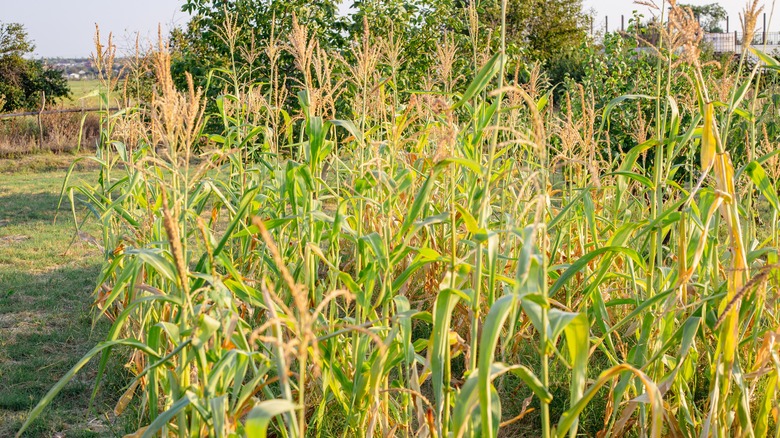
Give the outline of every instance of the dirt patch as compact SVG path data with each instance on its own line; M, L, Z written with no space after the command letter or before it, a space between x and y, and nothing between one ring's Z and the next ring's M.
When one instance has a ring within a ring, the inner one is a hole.
M0 245L16 244L20 243L29 239L29 236L19 235L9 235L7 236L1 236L0 239Z
M5 340L10 340L10 338L18 333L45 333L47 325L45 324L46 317L43 313L29 312L16 312L12 313L0 314L0 332Z

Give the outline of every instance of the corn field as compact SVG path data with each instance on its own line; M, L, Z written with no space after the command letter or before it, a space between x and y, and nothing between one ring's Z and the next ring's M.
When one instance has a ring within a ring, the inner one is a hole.
M269 41L263 52L273 65L282 52L293 55L300 79L289 88L277 70L264 83L246 83L240 65L211 72L209 86L223 91L213 100L191 81L187 90L178 92L170 75L170 52L162 42L152 56L157 86L152 100L102 115L98 154L100 178L91 184L64 182L62 200L70 198L77 224L98 220L105 261L93 296L98 317L111 320L111 333L62 378L31 413L25 428L90 359L99 360L96 392L110 360L126 360L130 377L126 392L117 397L116 416L133 403L140 407L136 436L295 437L699 436L780 437L780 344L778 180L780 151L762 126L772 99L761 84L780 69L780 62L754 47L740 60L725 91L707 77L698 52L699 35L693 15L672 3L656 55L658 68L652 94L622 95L597 108L592 92L582 87L557 95L533 74L526 82L513 78L504 46L474 50L467 76L454 73L455 43L444 34L428 90L401 90L397 40L374 41L367 22L363 40L353 43L354 64L324 50L297 20L287 41ZM651 113L629 150L613 152L609 127L621 107L640 105ZM110 90L113 43L99 44L95 56ZM669 83L682 76L690 85L684 94L671 93ZM104 91L100 98L108 109L116 91Z

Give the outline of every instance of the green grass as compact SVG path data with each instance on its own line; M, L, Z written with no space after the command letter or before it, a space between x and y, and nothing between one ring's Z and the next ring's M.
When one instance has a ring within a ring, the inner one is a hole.
M55 224L55 214L64 170L32 171L37 166L22 166L23 172L0 174L0 437L11 436L19 429L27 413L56 381L87 351L106 334L107 324L103 321L92 327L90 296L100 265L100 253L96 248L82 242L71 243L74 228L69 205L64 205ZM114 436L118 434L101 415L113 407L110 402L120 388L105 391L106 397L98 397L96 412L89 412L88 407L92 386L89 371L69 384L44 414L24 436L48 437L60 432L67 436ZM94 173L88 171L76 173L77 178L94 178ZM0 159L0 168L6 164Z
M74 107L97 107L99 104L99 96L95 95L87 97L92 92L100 87L101 82L96 79L89 80L71 80L67 82L71 90L71 98L64 102L65 106Z
M18 158L10 159L0 159L0 174L5 178L10 173L47 173L60 171L60 177L64 176L65 171L71 164L75 160L76 156L72 154L57 154L45 152L40 154L23 156ZM85 171L96 168L96 164L92 161L82 160L76 165L76 169L80 171ZM55 193L59 196L59 187Z

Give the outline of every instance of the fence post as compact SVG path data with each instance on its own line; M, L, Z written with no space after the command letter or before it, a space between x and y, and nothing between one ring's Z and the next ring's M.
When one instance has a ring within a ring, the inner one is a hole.
M624 24L624 15L621 14L621 32L624 32L625 31Z
M726 32L728 35L729 31L729 16L726 16Z
M739 52L738 37L737 32L735 29L734 34L734 43L735 53L741 53Z
M77 142L77 146L76 153L79 153L83 138L84 132L83 134L83 129L85 124L86 118L84 99L80 99L80 108L81 110L80 115L81 115L79 131L79 137Z
M763 35L762 45L766 45L767 34L767 30L766 13L763 13L763 30L762 37Z
M43 132L42 115L45 108L46 99L45 96L45 91L41 91L41 104L39 112L37 116L38 121L39 133L39 152L43 150L44 136Z

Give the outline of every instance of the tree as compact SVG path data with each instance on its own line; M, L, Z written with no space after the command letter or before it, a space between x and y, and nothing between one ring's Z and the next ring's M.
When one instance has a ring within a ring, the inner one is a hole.
M174 76L180 86L185 86L184 71L190 72L203 86L210 71L217 69L232 69L239 66L250 76L243 78L248 82L267 79L268 60L263 53L273 31L275 39L279 42L286 43L286 36L291 27L293 13L318 38L321 45L330 48L345 45L344 36L347 28L346 21L338 16L339 0L323 0L315 2L304 0L185 0L181 10L192 15L186 29L174 31L172 41L175 57L173 64ZM291 56L282 52L279 67L282 75L294 75Z
M711 3L713 4L701 5L680 4L679 7L690 9L704 31L714 33L722 33L725 31L720 26L722 22L726 20L727 16L727 12L719 3Z
M35 46L28 38L27 32L21 24L17 23L0 23L0 57L11 55L17 55L21 56L34 50Z
M24 59L24 56L32 51L34 47L22 25L17 23L0 23L0 103L0 112L4 112L22 109L36 109L40 106L41 93L45 93L47 101L54 102L61 98L69 95L70 90L61 70L49 68L40 61Z
M221 68L230 69L232 64L249 68L255 77L245 78L253 81L266 79L262 75L269 62L262 53L256 57L246 57L247 51L235 49L255 46L261 52L269 38L273 27L277 39L285 43L294 12L300 22L308 27L310 34L317 37L321 46L340 53L348 59L352 42L361 39L365 19L374 38L387 37L391 31L395 39L403 41L404 78L415 81L425 77L434 61L434 54L445 32L457 35L462 47L468 33L468 14L465 9L474 1L480 20L480 43L488 42L491 50L497 49L501 18L501 0L353 0L349 3L352 13L348 16L338 15L340 0L322 0L315 2L304 0L184 0L183 11L190 13L192 17L185 30L175 31L172 39L176 56L173 67L180 85L184 85L182 72L187 71L204 83L209 72ZM586 38L585 16L582 11L582 0L508 0L507 15L507 52L512 55L524 55L523 59L546 62L576 50ZM284 52L278 66L281 77L296 75L291 61ZM229 15L234 29L239 29L232 42L226 37L225 24Z
M461 80L466 72L485 60L484 55L498 50L501 26L501 0L341 0L182 0L182 10L190 14L190 21L184 29L174 31L171 37L173 78L179 89L187 88L186 73L192 74L196 85L206 88L205 92L213 97L220 93L243 94L255 85L274 97L273 107L288 110L297 104L297 87L304 81L288 45L294 15L320 47L333 56L333 77L347 77L349 66L359 65L356 48L367 36L370 46L386 50L371 56L380 56L374 73L399 90L421 90L431 85L430 78L442 70L454 82ZM506 51L510 65L506 70L508 75L522 72L522 77L527 78L527 65L539 61L555 84L563 81L566 72L582 64L578 50L587 40L586 17L582 10L582 0L508 0L506 23ZM358 97L356 87L347 87L333 105L342 109L352 108L349 103ZM476 11L479 22L476 39L470 37L470 6ZM220 129L221 118L209 118L208 128ZM349 14L339 14L339 6L350 5ZM442 41L449 42L447 49L451 57L444 56ZM211 113L217 110L214 102L207 110ZM439 64L441 60L448 60L446 68ZM364 23L368 24L369 35L365 35Z
M546 64L577 49L586 38L586 18L582 8L582 0L508 0L506 21L507 44L516 46L520 50L524 51L529 58ZM500 0L490 0L481 2L487 5L483 7L482 19L498 30L501 21L500 8Z
M536 59L544 62L568 54L577 49L586 38L585 16L582 10L582 0L536 0L531 2L531 14L528 20L525 38L531 55Z
M430 65L437 45L441 44L442 32L446 31L460 36L459 42L465 43L469 31L467 7L474 4L479 18L479 41L485 45L487 41L491 50L496 50L499 44L501 20L501 0L354 0L352 7L354 11L352 34L358 33L362 25L362 17L367 16L372 33L379 34L393 29L395 36L404 40L406 68L424 72ZM569 55L577 50L586 39L586 17L582 9L582 0L507 0L506 33L507 52L512 59L520 62L539 61L548 65L557 59Z
M463 2L456 0L353 0L352 5L353 13L351 17L350 35L349 40L360 40L364 31L364 19L368 24L370 33L376 42L381 39L388 41L392 36L392 40L402 42L400 57L403 61L399 68L398 87L410 89L419 88L422 80L429 75L436 62L436 49L441 45L445 32L452 35L465 34L467 29L467 16L463 11ZM347 52L344 57L350 58Z

